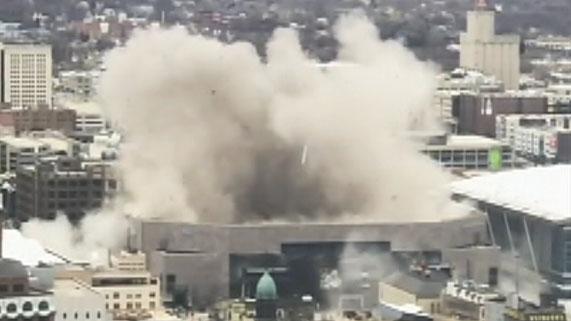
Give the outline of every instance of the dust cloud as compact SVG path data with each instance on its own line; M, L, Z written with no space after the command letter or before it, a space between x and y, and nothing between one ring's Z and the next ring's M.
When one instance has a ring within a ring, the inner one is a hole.
M278 28L267 46L267 61L262 61L251 44L240 42L228 44L189 33L181 28L137 31L125 46L111 51L105 62L107 71L102 75L99 98L107 116L124 137L119 163L124 189L115 201L118 205L102 214L89 215L79 228L70 228L65 221L55 221L63 233L49 233L53 244L74 244L75 250L120 244L126 229L122 216L175 219L190 222L234 223L247 222L320 221L439 221L464 215L466 211L451 203L447 187L449 177L432 161L418 152L419 147L410 137L411 131L431 131L439 128L430 107L435 84L436 66L420 61L396 40L381 41L374 25L358 12L340 18L335 28L339 49L338 60L326 65L320 64L303 52L296 31ZM46 223L32 221L23 228L33 235L42 228L33 225ZM95 219L102 228L92 229Z

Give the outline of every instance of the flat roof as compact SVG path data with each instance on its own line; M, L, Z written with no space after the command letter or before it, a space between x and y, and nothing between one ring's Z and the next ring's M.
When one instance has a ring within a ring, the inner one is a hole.
M463 195L472 199L493 204L538 217L553 221L559 221L571 219L571 165L554 165L550 166L513 170L452 182L451 187L452 193Z
M9 145L19 148L36 148L44 145L44 144L36 139L25 137L6 136L1 138L0 137L0 141L2 141Z

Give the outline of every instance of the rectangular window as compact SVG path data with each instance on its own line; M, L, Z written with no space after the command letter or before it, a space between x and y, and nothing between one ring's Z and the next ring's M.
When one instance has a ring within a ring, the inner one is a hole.
M114 292L113 295L114 300L115 299L119 299L120 297L120 296L119 292Z

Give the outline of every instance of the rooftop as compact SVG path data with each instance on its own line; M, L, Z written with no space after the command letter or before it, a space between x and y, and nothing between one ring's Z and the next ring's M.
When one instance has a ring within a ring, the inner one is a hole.
M413 272L406 273L398 272L389 277L385 282L385 283L415 295L420 298L434 298L439 297L441 292L445 286L448 279L448 277L443 273L432 271L429 277L422 274L416 274Z
M452 182L451 187L453 193L463 195L473 199L505 207L513 210L527 213L527 214L554 221L571 220L571 165L555 165L551 166L513 170Z
M19 148L37 148L44 145L43 143L35 139L31 138L23 137L8 136L0 138L0 142L1 141L9 145Z
M3 232L2 253L4 258L20 261L26 266L36 266L41 263L48 264L56 264L63 263L63 260L49 253L42 247L38 241L24 237L19 230L13 229L4 229Z

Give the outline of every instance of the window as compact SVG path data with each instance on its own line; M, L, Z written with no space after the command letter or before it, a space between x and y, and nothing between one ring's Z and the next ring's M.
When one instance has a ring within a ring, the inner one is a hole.
M132 298L132 294L127 294L126 297L127 299L131 299Z
M7 292L8 292L8 286L4 284L1 284L0 287L0 293Z
M89 312L86 312L85 317L87 319L91 318L90 317L90 316Z
M67 317L67 313L64 312L62 315L63 319L66 319Z
M149 294L150 298L155 298L156 297L156 293L154 292L152 292Z
M97 319L101 319L101 312L98 311L97 314Z
M74 319L78 319L78 314L76 311L74 314Z
M23 284L17 284L13 285L13 291L16 292L22 292L24 291L24 287Z
M142 297L140 293L139 294L135 294L135 298L140 299Z
M40 311L45 311L49 309L49 303L46 301L42 301L40 302L38 307Z
M155 309L155 302L150 302L150 303L149 307L150 305L150 309Z
M119 299L120 295L119 292L114 292L113 295L114 300L115 299Z
M16 304L12 303L11 303L9 304L8 304L6 309L8 313L13 313L17 311L17 307Z
M120 308L120 307L119 303L114 303L113 308L115 310L121 309Z
M130 302L128 302L126 306L128 310L129 309L132 309L132 303Z

